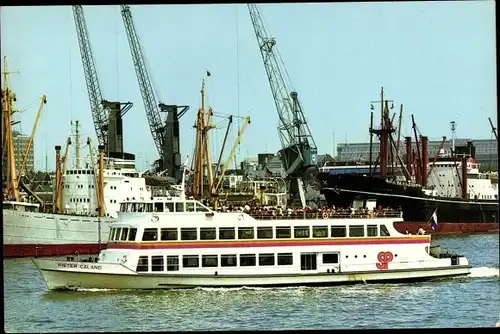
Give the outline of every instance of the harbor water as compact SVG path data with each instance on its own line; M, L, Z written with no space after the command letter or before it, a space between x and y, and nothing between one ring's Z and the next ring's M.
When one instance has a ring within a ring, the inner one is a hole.
M236 330L309 329L386 328L426 328L493 327L500 319L499 238L498 234L433 237L433 243L467 256L473 268L470 277L438 280L430 282L406 284L378 284L326 287L201 289L183 290L144 291L89 290L79 291L48 291L42 277L29 259L4 259L4 299L5 321L4 328L6 332L64 332L135 331Z

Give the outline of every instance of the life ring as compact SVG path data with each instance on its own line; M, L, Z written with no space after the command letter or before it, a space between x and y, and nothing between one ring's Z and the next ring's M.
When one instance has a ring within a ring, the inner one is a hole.
M157 215L153 215L151 219L151 222L155 223L159 221L159 217Z
M323 219L327 219L329 217L327 212L324 212L322 215Z

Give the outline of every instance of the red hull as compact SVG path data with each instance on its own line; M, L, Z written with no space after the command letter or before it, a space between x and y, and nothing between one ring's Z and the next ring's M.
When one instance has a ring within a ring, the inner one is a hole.
M3 254L4 258L9 257L24 257L47 256L58 256L73 255L80 254L78 255L99 254L99 244L54 244L48 245L26 244L18 244L16 245L3 245ZM101 244L100 248L101 250L106 248L106 244Z
M473 222L465 223L443 223L439 222L438 227L437 233L432 230L431 223L428 223L404 221L405 222L395 222L394 225L397 231L404 234L408 229L408 233L417 234L419 228L422 227L426 232L426 234L441 235L457 235L467 233L499 233L499 223L471 223Z

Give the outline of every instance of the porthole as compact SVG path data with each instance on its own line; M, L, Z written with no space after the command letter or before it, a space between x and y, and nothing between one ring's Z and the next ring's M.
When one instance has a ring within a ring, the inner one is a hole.
M363 255L364 258L366 258L366 255Z
M356 258L357 258L357 255L353 256Z
M346 255L346 258L348 258L348 255Z
M399 255L395 254L394 257L397 257Z

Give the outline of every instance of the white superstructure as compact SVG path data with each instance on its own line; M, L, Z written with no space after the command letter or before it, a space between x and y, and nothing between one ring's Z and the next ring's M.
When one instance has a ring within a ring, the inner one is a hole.
M313 218L306 214L295 216L290 215L258 217L243 212L217 213L195 200L185 200L183 196L175 198L154 198L143 201L132 200L122 203L117 223L111 225L107 249L101 252L96 262L68 261L33 259L35 264L42 274L49 289L80 288L151 289L178 288L190 288L198 286L264 286L324 284L341 284L363 282L422 280L438 277L470 274L470 267L466 258L455 254L437 252L430 246L430 235L402 235L393 228L393 221L401 221L401 214L390 213L374 218L364 215L337 216L333 214Z

